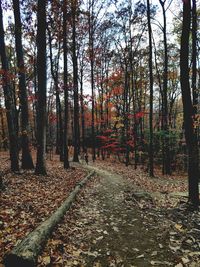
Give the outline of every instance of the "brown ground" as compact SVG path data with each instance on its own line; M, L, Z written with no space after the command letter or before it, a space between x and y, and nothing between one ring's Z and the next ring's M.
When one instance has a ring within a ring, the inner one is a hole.
M25 171L19 175L9 172L9 162L7 153L1 153L1 171L6 173L3 177L4 190L0 190L0 264L5 253L13 248L14 245L24 238L24 236L35 228L40 223L47 218L54 211L59 207L61 203L65 200L76 184L79 181L86 175L86 171L80 168L71 169L66 171L58 160L58 159L55 155L53 161L47 160L48 176L38 176L34 175L34 171Z
M186 197L177 197L177 193L186 194L187 184L184 174L177 178L158 176L152 179L142 169L134 170L132 166L128 167L112 161L97 161L93 165L90 161L89 166L83 166L74 165L75 169L64 171L61 163L54 157L54 161L48 161L48 177L38 177L29 172L19 175L9 173L4 176L5 189L1 192L0 229L0 253L1 257L26 235L53 212L67 196L77 182L82 179L86 172L83 168L90 169L95 169L98 176L88 183L71 208L48 242L38 260L38 267L45 266L59 267L64 266L72 266L105 267L109 266L126 267L172 266L181 267L200 267L200 215L198 211L190 212L186 210ZM7 164L7 158L2 156L1 161Z
M43 253L39 258L39 266L74 266L103 267L112 266L123 267L175 266L179 267L188 266L197 267L200 263L199 259L198 244L200 239L195 236L198 229L192 224L199 220L199 213L184 213L186 209L176 208L172 207L177 205L177 198L170 202L163 208L164 202L159 200L160 194L155 197L155 193L140 191L141 189L134 184L134 182L115 173L106 171L107 166L101 162L84 166L89 169L94 169L99 176L88 184L69 213L50 239ZM184 221L192 217L193 218L187 228ZM100 168L95 166L102 164ZM137 195L136 191L142 194Z

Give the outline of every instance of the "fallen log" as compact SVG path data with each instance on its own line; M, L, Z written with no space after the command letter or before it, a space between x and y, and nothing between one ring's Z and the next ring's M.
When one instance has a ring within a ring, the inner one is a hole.
M61 220L69 209L77 194L87 181L94 173L93 171L87 175L83 180L76 185L74 189L69 196L57 210L45 221L40 225L32 232L25 237L12 251L5 256L4 263L6 267L33 267L37 266L37 258L42 249L42 248L55 227Z

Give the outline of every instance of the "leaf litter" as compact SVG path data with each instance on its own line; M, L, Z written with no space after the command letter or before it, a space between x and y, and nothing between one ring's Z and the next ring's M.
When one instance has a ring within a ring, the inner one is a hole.
M62 266L77 266L81 267L88 266L98 267L113 266L133 266L137 267L154 266L200 267L200 216L199 211L188 211L185 197L172 197L171 192L186 192L187 186L186 179L166 177L157 177L153 179L141 170L133 170L133 167L126 167L120 164L113 164L113 162L97 161L93 166L120 174L126 180L125 185L115 178L114 184L102 183L102 177L98 177L89 183L78 197L78 201L74 203L72 208L48 241L43 253L39 256L38 267L45 266L57 267ZM30 172L27 180L27 174L15 175L8 174L5 176L6 194L1 196L0 233L4 243L0 243L1 256L11 249L16 241L20 241L26 233L34 229L49 213L60 205L62 194L66 198L67 189L74 186L84 172L79 169L71 170L71 174L65 172L59 164L53 165L52 161L48 177L36 177ZM63 178L58 182L57 177L60 173ZM69 178L68 185L64 184ZM55 197L51 197L54 191ZM76 179L71 179L73 175ZM43 205L39 203L43 200ZM39 191L38 196L35 192Z
M61 204L64 201L75 186L87 173L81 168L72 168L66 171L58 160L47 161L48 176L38 176L34 175L34 171L25 171L20 174L17 174L7 171L3 178L4 189L0 191L0 263L2 263L4 255L23 239L27 234L36 228L39 224L50 216ZM7 156L1 160L1 166L2 170L8 169L7 162ZM49 262L49 258L47 257L43 260L47 263Z

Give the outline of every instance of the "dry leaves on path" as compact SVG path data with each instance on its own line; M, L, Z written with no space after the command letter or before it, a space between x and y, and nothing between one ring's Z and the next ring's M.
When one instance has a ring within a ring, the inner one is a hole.
M156 176L155 178L151 178L144 170L139 167L135 170L133 165L129 165L128 167L121 163L117 162L112 159L107 159L104 161L100 160L96 160L93 165L101 169L105 169L108 171L121 175L129 180L133 183L137 190L151 193L155 201L157 206L168 207L172 207L177 204L178 199L171 196L170 193L177 192L187 192L187 181L185 176L177 176L177 180L174 176Z

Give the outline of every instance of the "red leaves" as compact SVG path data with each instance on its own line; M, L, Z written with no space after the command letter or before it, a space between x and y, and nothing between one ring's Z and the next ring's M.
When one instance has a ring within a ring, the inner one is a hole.
M17 76L9 71L3 70L5 69L0 69L0 75L2 75L4 80L5 82L5 80L8 81L14 80L16 77Z
M135 113L137 114L133 114L129 113L128 116L129 119L134 118L139 119L144 117L145 116L145 112L140 111L140 112Z
M49 117L49 122L51 122L52 123L57 121L57 116L54 114L50 114Z
M96 138L103 142L104 142L108 141L108 137L104 136L96 136Z
M104 131L103 134L106 135L110 135L113 131L114 130L108 129Z
M135 116L137 119L142 118L144 117L145 113L143 112L139 112L135 114Z
M132 140L128 140L130 141L127 141L127 144L132 148L134 148L134 142Z
M34 94L28 96L28 101L31 101L32 102L37 100L37 96Z

